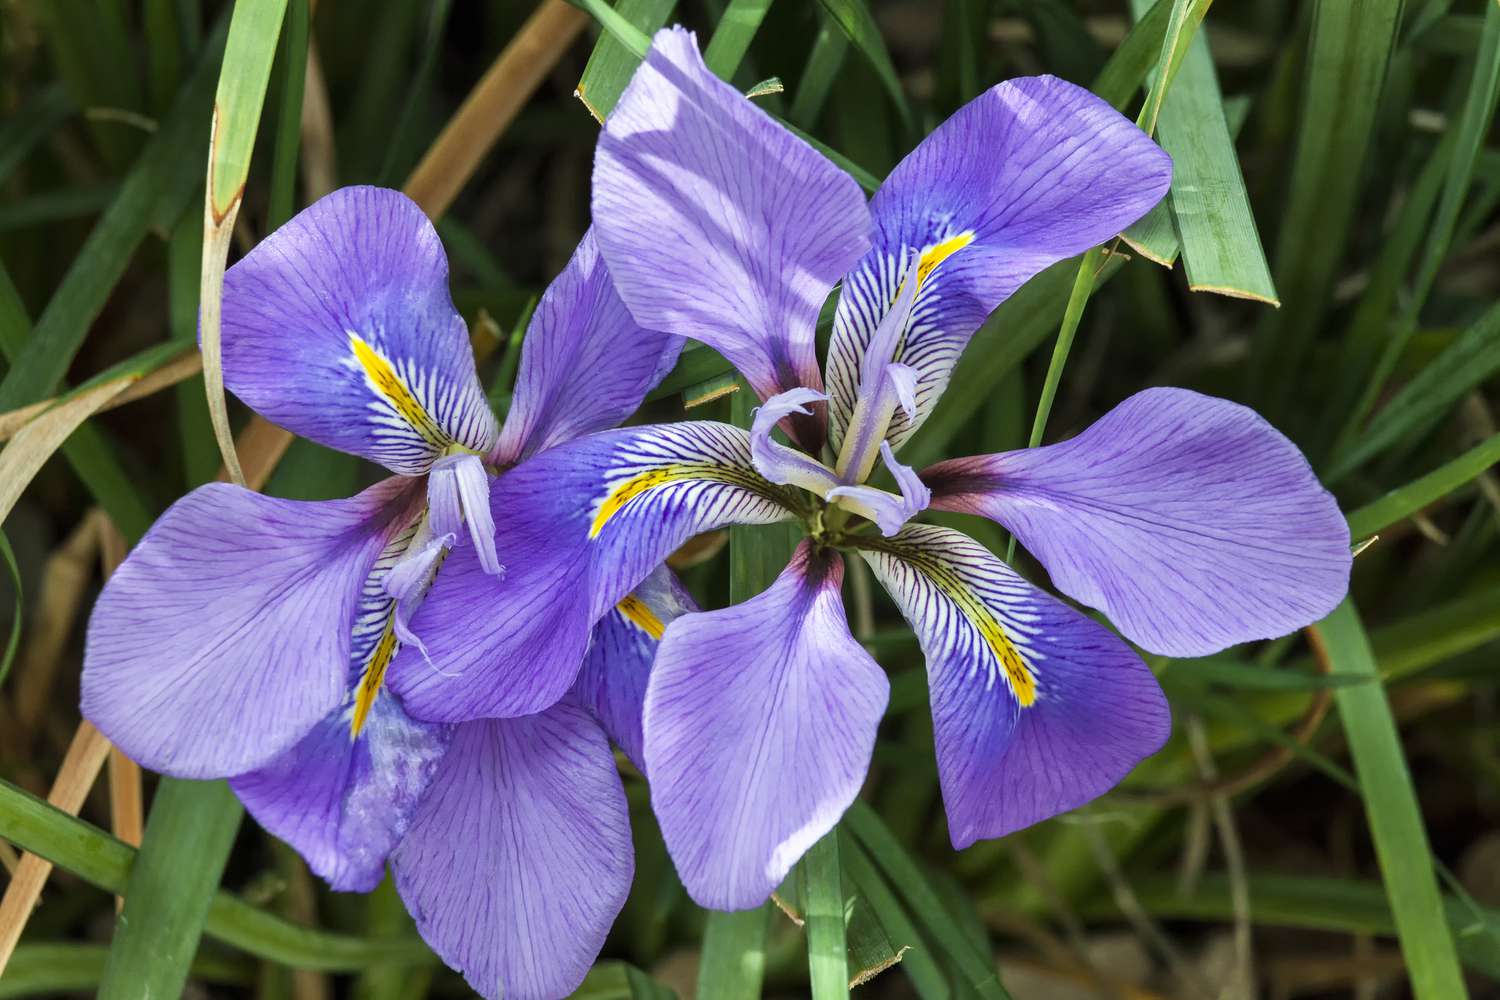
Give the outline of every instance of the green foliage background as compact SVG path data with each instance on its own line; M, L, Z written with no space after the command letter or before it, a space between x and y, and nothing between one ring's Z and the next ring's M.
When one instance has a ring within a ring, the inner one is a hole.
M998 310L971 345L940 408L903 457L918 468L937 455L991 452L1069 436L1139 387L1175 383L1252 404L1302 446L1346 509L1360 553L1350 601L1307 633L1197 661L1154 661L1177 717L1173 741L1115 792L1084 810L958 854L949 848L938 797L920 653L892 607L850 572L859 633L892 675L892 700L864 798L786 882L774 906L740 915L706 914L685 898L655 827L639 775L626 773L638 854L636 887L581 998L845 996L850 978L870 997L1259 996L1500 997L1500 444L1494 410L1500 386L1500 152L1493 123L1500 86L1500 2L1490 0L1187 0L577 0L582 32L554 38L547 74L474 171L437 161L464 183L439 224L494 401L505 406L527 311L584 232L593 139L655 27L677 20L697 29L711 66L873 186L929 130L985 87L1012 76L1048 71L1090 87L1157 134L1178 165L1171 198L1116 243L1047 270ZM239 0L11 0L0 4L0 427L56 417L21 409L118 376L152 376L191 352L198 310L207 125L215 94L234 105L215 184L247 180L230 261L331 184L403 184L490 65L537 11L535 0ZM58 865L0 980L0 995L395 997L463 995L465 987L422 946L389 883L367 898L326 893L292 853L247 822L224 785L147 780L151 814L139 852L113 839L102 787L75 819L42 802L76 723L80 628L98 581L85 565L72 592L56 590L57 571L97 506L127 541L220 465L199 375L84 421L32 479L13 440L0 457L18 500L3 514L12 624L0 663L0 839ZM752 595L770 582L789 543L776 530L733 530L723 554L682 570L707 605ZM748 400L716 354L692 347L643 414L747 420ZM371 475L354 460L298 440L276 467L267 491L302 498L346 496ZM963 524L1002 555L1014 547L995 526ZM1016 566L1038 581L1042 570L1019 551Z

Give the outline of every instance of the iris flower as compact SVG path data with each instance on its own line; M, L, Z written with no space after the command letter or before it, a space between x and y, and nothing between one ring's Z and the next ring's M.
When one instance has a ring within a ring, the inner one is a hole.
M83 712L120 748L147 768L185 778L225 778L263 827L292 845L335 890L370 891L391 864L398 889L431 946L487 997L553 997L569 992L581 981L627 894L633 868L626 801L606 736L588 709L605 719L637 718L648 666L664 623L688 607L663 569L600 623L590 668L570 695L567 684L511 691L495 717L463 723L422 721L384 682L394 662L409 654L432 671L410 619L448 554L464 553L488 580L500 580L489 495L494 474L574 436L618 424L673 364L681 340L637 329L614 291L590 235L541 300L524 343L514 400L503 428L498 427L477 377L466 328L449 298L447 262L436 232L416 205L395 191L351 187L327 196L271 235L226 273L223 305L224 370L228 387L263 416L316 442L378 462L395 474L349 499L313 502L277 499L221 482L200 487L168 509L108 582L90 621L82 685ZM615 342L631 342L629 358L615 356Z
M846 552L871 565L916 633L926 658L941 787L954 847L1009 833L1100 796L1169 736L1169 707L1149 668L1116 633L1017 576L1001 559L955 530L910 521L924 507L973 513L1001 522L1040 560L1061 592L1105 613L1125 637L1154 652L1189 657L1284 633L1324 616L1343 596L1351 563L1346 525L1297 448L1248 408L1180 389L1150 389L1128 399L1074 439L1047 447L945 462L916 475L895 454L930 414L968 340L987 315L1030 276L1118 233L1164 196L1169 158L1132 124L1087 91L1048 76L1001 83L966 105L905 158L868 203L852 179L707 70L689 32L662 31L606 125L596 153L593 201L596 237L619 293L641 327L699 339L732 361L764 402L750 431L707 421L596 433L553 450L501 479L491 501L508 516L501 547L511 575L487 586L478 560L460 551L434 589L492 586L552 640L542 647L462 601L431 600L418 616L446 670L411 676L410 696L454 719L489 713L498 699L492 665L468 651L499 645L543 674L573 675L591 623L691 535L726 524L801 521L808 534L779 578L764 593L729 609L683 614L666 628L644 697L643 760L666 843L694 900L729 910L760 904L805 850L831 829L861 788L888 693L887 676L850 633L840 595ZM824 371L815 359L815 326L825 297L843 279ZM869 483L883 465L895 489ZM796 448L775 439L780 424Z

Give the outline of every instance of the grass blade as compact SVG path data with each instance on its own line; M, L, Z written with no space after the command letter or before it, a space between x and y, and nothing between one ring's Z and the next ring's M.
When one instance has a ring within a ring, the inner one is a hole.
M278 58L281 67L276 128L273 150L266 225L266 232L274 231L291 218L296 202L295 188L299 161L302 110L304 102L309 38L309 0L289 0Z
M203 251L200 281L200 345L210 420L223 462L231 481L244 486L245 478L236 453L225 398L220 340L223 282L229 244L241 203L287 0L238 0L234 8L213 110L206 181Z
M1417 327L1420 313L1431 291L1450 244L1457 221L1475 171L1478 155L1494 120L1497 102L1500 98L1500 4L1489 4L1471 82L1455 133L1457 143L1448 162L1441 198L1428 232L1414 286L1383 349L1365 391L1345 420L1339 443L1345 447L1353 441L1359 425L1373 407L1407 343Z
M1435 470L1359 508L1347 516L1352 538L1359 540L1373 535L1460 488L1488 469L1500 463L1500 433L1491 437Z
M3 685L8 675L19 647L24 615L24 605L21 573L8 537L0 530L0 553L10 577L10 583L14 593L13 617L10 636L6 642L4 652L0 656L0 685Z
M704 60L710 70L724 80L731 80L741 63L771 4L771 0L730 0L704 51Z
M358 938L300 927L222 890L212 895L205 928L209 936L254 955L296 968L332 971L358 971L374 963L424 963L433 960L430 951L417 939ZM126 891L139 853L109 834L0 779L0 837L107 892L120 895Z
M803 129L812 129L821 115L834 81L843 65L849 45L848 35L828 17L824 16L820 21L820 28L809 53L806 65L799 81L788 116L790 122Z
M1302 370L1336 278L1361 187L1358 172L1367 157L1390 56L1400 24L1402 0L1372 0L1357 4L1336 0L1320 0L1315 4L1300 122L1288 196L1274 255L1274 275L1284 308L1266 316L1256 338L1249 372L1252 391L1274 418L1285 405L1295 380L1285 374Z
M105 1000L180 995L244 809L225 782L190 782L164 777L155 796L143 843L132 868L98 996Z
M1333 483L1402 440L1426 430L1462 397L1500 369L1500 305L1495 305L1464 331L1387 403L1375 417L1362 437L1330 465L1325 479Z
M1276 294L1244 185L1232 135L1223 111L1221 92L1206 38L1198 31L1184 54L1178 83L1162 105L1159 127L1161 143L1174 160L1169 208L1181 245L1184 266L1190 289L1277 304ZM1149 0L1131 0L1137 15L1145 14ZM1135 240L1127 233L1127 241L1136 246Z
M876 22L864 0L821 0L822 7L855 47L867 60L882 84L908 133L914 133L915 125L908 101Z
M642 57L607 32L600 35L574 93L601 124L612 110ZM677 0L619 0L614 10L621 17L648 38L664 26Z
M1399 734L1383 686L1373 684L1338 688L1335 697L1362 790L1372 837L1415 996L1420 1000L1452 1000L1468 996L1432 864L1430 848L1410 774L1401 747ZM1377 677L1379 671L1368 639L1353 604L1347 600L1313 631L1335 671Z
M933 957L933 953L890 887L858 842L844 829L841 834L840 853L848 878L870 907L873 913L892 940L903 942L905 947L894 957L922 1000L948 1000L952 993L945 974Z
M901 844L866 803L856 802L845 815L844 824L906 899L916 920L927 930L962 971L968 983L980 997L990 1000L1009 1000L1009 995L1001 984L994 960L974 947L965 931L943 904L941 899Z
M98 221L0 385L0 412L45 398L56 389L137 248L153 225L170 226L183 212L196 190L196 182L203 165L202 131L211 107L211 97L217 73L220 31L203 48L196 71L123 182L116 200Z
M813 1000L847 1000L850 992L845 920L845 894L841 871L838 831L834 830L817 842L804 856L798 866L798 876L801 881L809 959L810 987Z

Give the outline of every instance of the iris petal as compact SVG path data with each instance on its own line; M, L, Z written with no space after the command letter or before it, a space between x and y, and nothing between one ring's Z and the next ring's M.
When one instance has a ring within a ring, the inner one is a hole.
M626 898L634 870L626 798L605 735L580 707L563 704L527 718L470 722L459 727L406 836L391 858L397 888L428 944L487 1000L547 1000L571 994L585 976Z
M706 68L692 34L678 27L658 33L647 56L606 123L599 142L594 168L593 214L600 247L621 296L642 326L698 339L729 358L763 400L795 387L823 388L815 353L815 325L828 291L869 246L870 216L857 183ZM822 446L822 427L810 417L792 423L793 436L812 454Z
M82 681L83 714L130 757L152 770L189 778L225 777L263 766L295 744L343 701L348 690L352 622L363 582L392 534L409 519L414 497L407 481L391 478L348 500L301 502L266 497L229 484L208 484L178 501L156 523L106 585L90 620Z
M763 903L803 853L834 826L856 796L866 774L890 687L883 671L849 632L840 594L843 566L838 554L819 554L804 540L790 564L766 592L725 610L683 615L667 628L648 685L645 707L645 753L655 813L684 885L700 906L742 910Z
M1105 612L1125 636L1152 651L1173 656L1202 656L1244 641L1280 636L1325 617L1347 593L1351 562L1347 522L1296 447L1248 407L1181 389L1158 388L1133 395L1077 437L1048 447L944 462L922 473L935 492L935 508L981 514L1004 524L1042 562L1059 591Z
M1003 82L975 98L935 130L892 171L869 205L875 220L874 247L845 277L827 358L830 440L840 447L855 412L867 349L915 252L921 281L910 326L895 359L918 371L915 416L896 415L886 436L898 450L931 412L967 342L991 311L1038 271L1118 234L1165 195L1172 170L1168 156L1131 122L1086 90L1050 76Z
M766 480L754 469L746 431L713 422L686 422L602 432L548 450L501 475L490 492L494 519L507 527L499 542L508 573L500 580L486 576L466 545L453 551L412 624L427 644L438 670L427 666L413 651L403 650L392 667L391 683L414 716L440 721L528 714L549 706L566 692L578 674L594 624L693 535L730 523L771 523L794 517L789 491Z
M681 337L639 328L621 300L599 253L592 228L586 233L564 271L551 283L534 312L523 343L514 396L493 458L511 465L567 440L617 425L636 410L646 394L673 367L684 343Z
M927 663L939 775L954 847L962 849L978 839L999 837L1088 802L1117 784L1139 761L1160 749L1171 730L1167 702L1148 667L1113 633L1027 583L990 552L957 532L931 525L910 525L893 539L861 551L918 635Z
M750 434L751 453L756 469L771 482L784 485L795 485L821 496L839 483L838 477L818 460L804 453L777 443L772 437L773 430L781 420L791 414L812 415L807 405L826 400L826 394L806 388L796 388L773 396L756 410Z
M596 623L587 653L573 689L573 696L596 717L606 732L643 774L645 767L642 745L642 711L650 671L665 627L682 615L699 609L668 567L662 565Z
M490 575L503 574L503 568L496 554L495 524L489 501L490 478L479 456L474 454L459 454L444 457L435 462L429 475L428 491L433 531L439 535L456 537L466 529L483 570Z
M311 440L370 459L400 474L419 475L452 443L483 453L494 445L498 431L476 373L466 327L449 298L447 261L435 229L414 202L394 190L351 186L325 196L270 235L225 274L222 321L223 364L226 386L261 415Z

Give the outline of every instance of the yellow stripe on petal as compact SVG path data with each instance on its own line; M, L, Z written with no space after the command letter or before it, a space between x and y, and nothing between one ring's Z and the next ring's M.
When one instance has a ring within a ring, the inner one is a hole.
M440 451L451 443L451 439L431 416L387 357L353 332L347 332L354 356L363 371L372 390L383 400L427 442Z
M925 249L920 256L918 267L918 287L920 288L934 269L950 256L972 243L975 235L971 230L951 237Z
M382 685L388 667L399 644L394 632L394 608L380 639L368 659L356 692L354 708L351 724L351 737L358 738Z
M634 500L657 488L676 483L693 480L719 482L744 487L763 494L767 485L757 474L734 467L707 463L678 463L649 469L625 479L612 488L598 508L590 527L589 538L596 538L609 520Z
M628 620L656 640L661 640L666 626L643 601L633 595L628 595L617 604L617 610Z
M1036 702L1037 688L1035 674L992 611L948 565L921 552L902 549L899 557L912 563L948 597L979 634L992 652L1021 708L1029 707Z

